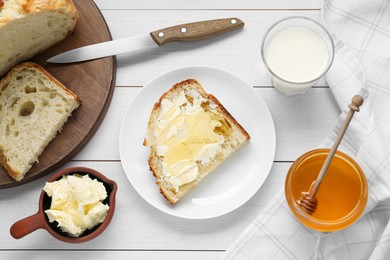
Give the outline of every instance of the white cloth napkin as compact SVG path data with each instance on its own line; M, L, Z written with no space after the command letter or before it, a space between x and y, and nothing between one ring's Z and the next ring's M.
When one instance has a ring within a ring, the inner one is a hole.
M232 244L223 256L224 259L390 259L390 0L325 0L322 7L323 22L335 39L336 53L333 65L326 78L337 102L343 112L334 130L321 146L330 146L335 138L348 109L352 96L359 93L363 95L365 100L360 112L356 113L339 148L355 159L366 174L369 187L369 200L364 215L353 225L341 231L330 233L321 233L306 228L295 220L285 200L282 189L253 222Z

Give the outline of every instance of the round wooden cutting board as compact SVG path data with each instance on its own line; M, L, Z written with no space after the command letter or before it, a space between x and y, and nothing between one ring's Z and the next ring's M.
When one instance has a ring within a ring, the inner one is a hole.
M52 172L68 161L78 153L88 142L97 130L103 119L109 106L113 93L115 81L116 69L116 62L115 57L110 57L89 61L71 64L61 65L50 64L46 62L47 59L59 53L86 45L112 40L109 30L101 13L92 0L73 0L79 13L79 20L75 30L68 38L44 52L32 60L42 66L50 73L68 88L78 95L82 102L82 104L72 115L56 138L51 141L39 158L39 163L35 163L22 181L18 182L9 177L5 170L0 167L0 188L5 188L23 184L39 178Z

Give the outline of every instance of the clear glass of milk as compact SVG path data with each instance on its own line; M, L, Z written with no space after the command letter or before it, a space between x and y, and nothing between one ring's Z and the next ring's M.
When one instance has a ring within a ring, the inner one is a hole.
M328 31L319 23L307 17L295 16L283 19L272 25L265 34L262 42L261 53L264 64L271 74L273 86L286 94L305 94L328 70L333 62L334 54L334 43Z

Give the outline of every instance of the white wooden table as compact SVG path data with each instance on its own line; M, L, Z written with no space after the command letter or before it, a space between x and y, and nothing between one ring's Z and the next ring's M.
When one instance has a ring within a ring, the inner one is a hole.
M196 43L180 44L173 43L149 54L136 56L122 55L117 58L118 64L116 86L110 108L100 128L86 147L70 162L64 166L85 166L97 169L119 184L116 213L110 225L102 235L94 240L83 244L67 244L56 240L44 230L39 230L19 240L12 239L8 230L14 222L37 211L38 198L46 179L45 177L31 183L10 189L0 190L0 259L36 259L41 255L56 259L217 259L233 241L251 222L258 215L275 193L282 188L287 170L293 161L304 152L318 147L337 121L339 110L325 82L321 81L308 94L301 96L285 96L272 87L260 56L260 43L265 30L274 22L281 18L293 15L302 15L320 20L320 0L314 0L213 0L184 1L180 0L144 0L140 1L118 0L95 0L108 24L114 39L134 35L177 24L201 20L229 17L239 17L246 23L243 31L218 38ZM118 146L118 134L122 118L129 105L145 83L160 74L169 70L190 65L210 65L228 70L240 76L255 88L258 95L262 97L268 106L275 122L277 142L275 159L269 177L257 193L246 203L236 210L224 216L208 220L187 220L174 217L161 212L148 204L136 192L127 179L121 165Z

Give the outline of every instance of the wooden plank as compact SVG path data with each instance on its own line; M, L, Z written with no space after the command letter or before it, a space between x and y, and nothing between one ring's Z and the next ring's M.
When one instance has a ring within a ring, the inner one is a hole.
M271 86L270 76L262 61L260 51L262 38L266 30L275 22L283 18L294 15L301 15L320 20L320 11L277 11L231 11L187 10L180 11L180 15L177 15L177 11L171 10L104 10L103 14L108 24L113 37L115 39L142 34L173 25L201 20L215 19L227 17L237 17L245 21L245 27L241 30L235 31L215 38L194 42L174 42L158 47L135 53L118 55L118 65L116 86L142 86L154 77L166 71L180 67L195 65L203 65L221 67L237 74L254 86ZM317 85L321 86L326 85L325 81L320 81Z
M112 104L104 121L95 136L79 155L65 166L85 166L99 170L119 183L117 210L112 222L106 231L98 238L85 244L66 244L51 237L46 231L40 230L20 240L14 240L9 234L9 228L15 221L36 212L39 193L45 182L45 177L28 184L10 189L0 190L0 207L7 214L0 214L0 259L50 258L61 259L216 259L261 211L270 200L283 186L285 175L291 163L275 162L268 178L260 190L243 206L231 213L216 219L197 221L179 219L160 212L145 202L133 189L125 176L119 160L118 147L118 134L122 118L128 106L140 90L139 86L143 86L154 77L170 69L191 65L210 65L224 68L239 75L253 86L262 86L255 91L261 95L269 107L275 122L277 138L276 161L292 161L303 152L315 147L322 141L336 122L339 112L329 89L320 88L314 89L304 96L287 97L270 87L271 83L260 58L260 40L266 29L275 21L291 15L305 15L316 19L320 18L320 0L248 0L244 2L229 0L205 1L183 1L179 0L161 1L95 0L107 21L114 39L135 35L179 23L234 16L241 18L247 23L243 31L203 42L186 44L175 43L154 51L133 55L120 55L117 76L117 86L127 86L115 88ZM320 81L317 86L326 86L325 81ZM307 9L302 11L296 9Z
M258 95L263 98L269 108L275 124L277 145L275 159L277 161L292 161L300 155L309 150L319 147L320 143L324 140L336 123L339 115L339 110L329 89L327 88L314 88L305 95L287 96L273 88L254 88ZM122 119L129 106L141 89L132 87L126 88L118 86L115 90L112 105L109 109L106 117L98 131L88 144L74 159L77 160L119 160L118 136ZM145 126L136 126L139 127L147 127Z
M228 214L214 219L204 220L190 220L182 219L168 215L156 209L141 198L132 187L126 176L119 162L70 162L65 166L83 166L93 168L101 172L118 183L117 206L115 214L110 226L97 238L87 243L79 244L68 244L57 240L44 230L39 230L19 240L13 239L9 233L9 229L14 222L36 212L39 195L47 179L43 178L28 184L0 191L0 208L6 209L7 214L0 214L0 250L9 249L51 250L55 249L68 250L181 250L225 250L231 243L259 213L272 198L283 186L285 175L291 163L275 163L267 180L258 192L243 206Z
M13 250L0 252L0 258L9 260L32 259L49 259L64 260L75 259L114 260L144 259L153 260L169 259L172 260L180 260L184 259L193 260L199 259L206 260L218 259L223 253L222 251L146 251L61 251L50 251L28 251L30 250L14 251Z
M95 0L96 4L102 9L157 9L161 10L168 9L174 10L187 9L259 9L319 9L321 5L321 0L264 0L260 1L256 0L247 0L243 2L232 0L217 0L211 1L207 0L187 1L178 0L164 1L145 0L141 1L115 0L108 1L106 0Z

